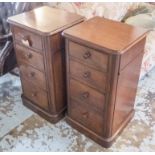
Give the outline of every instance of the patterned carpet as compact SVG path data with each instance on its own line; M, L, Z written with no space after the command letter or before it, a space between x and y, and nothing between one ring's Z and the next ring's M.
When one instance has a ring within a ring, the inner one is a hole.
M10 74L7 74L7 75L0 77L0 137L2 137L13 129L17 126L22 122L31 116L32 116L33 112L28 109L21 104L22 103L20 95L21 95L21 84L19 78Z
M9 74L5 76L0 78L0 151L155 151L155 67L149 74L149 75L139 82L138 90L136 100L135 108L136 112L134 118L128 125L111 148L107 149L102 147L74 129L67 124L64 119L58 123L54 125L48 122L26 108L22 104L20 97L21 92L20 81L18 77L13 76Z

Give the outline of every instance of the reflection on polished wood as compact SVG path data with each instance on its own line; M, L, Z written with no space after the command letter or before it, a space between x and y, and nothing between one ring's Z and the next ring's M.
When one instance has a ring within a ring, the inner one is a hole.
M69 36L73 36L75 40L79 38L81 43L85 43L88 45L92 44L91 45L91 46L101 48L107 51L109 52L107 53L119 54L123 54L127 49L129 47L136 43L132 40L134 40L138 41L146 35L147 31L142 28L136 27L134 27L130 25L119 22L114 22L111 20L103 19L100 17L96 17L84 22L83 24L79 24L79 25L65 31L66 36L71 37Z
M84 19L81 16L74 13L70 13L59 9L53 8L47 6L43 6L43 7L38 8L28 12L23 13L19 15L14 16L9 18L9 22L15 25L20 26L31 28L31 31L34 31L43 35L49 35L54 34L63 30L70 26L75 24L81 21L81 19Z

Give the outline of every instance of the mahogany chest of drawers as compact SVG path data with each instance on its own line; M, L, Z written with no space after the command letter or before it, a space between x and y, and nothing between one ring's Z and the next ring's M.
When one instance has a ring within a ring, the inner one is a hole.
M22 98L24 104L48 120L54 123L64 116L64 114L66 107L66 95L65 86L66 88L65 79L65 66L64 59L65 61L64 46L64 40L62 37L61 32L65 29L85 20L83 17L78 15L61 10L56 9L45 6L35 9L29 12L23 13L9 18L8 22L11 24L12 34L13 32L14 45L17 59L20 70L21 79L23 91Z
M80 131L105 147L109 147L134 115L134 104L139 77L141 64L143 56L147 31L144 29L106 19L95 17L89 20L72 27L64 31L63 34L66 40L66 52L67 74L68 107L67 116L67 122Z

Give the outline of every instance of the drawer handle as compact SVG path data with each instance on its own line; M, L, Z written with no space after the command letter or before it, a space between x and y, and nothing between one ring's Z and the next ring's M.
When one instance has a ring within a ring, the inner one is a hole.
M35 76L35 72L31 72L29 75L29 77L34 77Z
M29 59L30 59L34 56L30 53L29 53L25 56Z
M91 72L87 71L85 73L84 71L83 77L86 78L90 78L91 74Z
M82 95L82 99L87 99L89 96L89 92L85 92L83 93L82 93L81 97Z
M87 59L91 57L91 53L88 51L84 53L83 58L86 59Z
M29 39L27 38L29 37L24 36L21 40L22 44L26 46L31 46L31 43Z
M82 115L84 118L88 118L89 117L89 113L87 112L83 112Z
M37 96L37 92L35 92L31 94L32 97L36 97Z

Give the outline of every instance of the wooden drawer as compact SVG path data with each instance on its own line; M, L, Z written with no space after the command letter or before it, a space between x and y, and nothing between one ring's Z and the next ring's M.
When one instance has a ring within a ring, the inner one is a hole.
M77 79L77 78L81 81L98 90L102 92L105 92L106 84L106 74L102 72L92 69L83 64L81 64L73 60L70 60L70 75Z
M72 98L79 101L80 102L84 103L82 104L87 104L93 108L95 108L99 111L103 112L105 103L105 96L102 94L89 87L86 86L75 80L71 79L70 80L70 92L71 98Z
M27 48L20 46L16 44L16 52L17 60L20 64L23 63L29 64L36 68L37 69L41 71L44 71L44 69L43 56L42 55L31 50Z
M74 43L70 41L69 44L69 54L72 56L81 60L85 63L89 65L90 65L98 70L107 71L108 61L108 55L101 53L97 51L78 44Z
M46 90L46 84L45 77L43 73L37 70L32 67L28 66L30 65L23 64L21 64L19 65L22 78L24 78L28 80L29 81L30 81L42 89Z
M88 105L86 105L79 103L74 100L71 100L70 105L69 103L70 109L68 111L69 118L70 117L74 120L80 123L87 128L95 132L96 134L103 135L104 123L103 116L98 113L90 108Z
M48 110L48 102L47 93L35 85L31 83L24 79L22 79L22 84L23 92L24 96L34 103L35 104L40 107L46 110Z
M33 48L39 50L41 53L42 51L42 44L41 37L38 35L23 29L18 27L14 27L13 30L14 28L14 37L16 42L25 46Z

